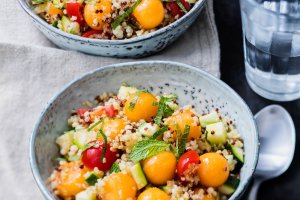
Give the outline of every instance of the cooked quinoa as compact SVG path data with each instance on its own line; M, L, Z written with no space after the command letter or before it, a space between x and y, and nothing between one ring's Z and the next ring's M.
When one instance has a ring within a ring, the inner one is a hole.
M207 200L228 199L238 186L240 177L240 169L243 163L243 142L232 120L221 115L220 109L213 110L209 113L198 113L194 110L192 105L178 106L176 95L166 94L156 96L146 91L131 87L122 85L117 95L110 93L105 93L96 97L94 101L84 101L85 108L76 108L68 120L69 130L57 138L56 142L60 149L61 158L49 178L50 185L55 195L63 199L90 200L130 199L147 200L151 199L194 200Z

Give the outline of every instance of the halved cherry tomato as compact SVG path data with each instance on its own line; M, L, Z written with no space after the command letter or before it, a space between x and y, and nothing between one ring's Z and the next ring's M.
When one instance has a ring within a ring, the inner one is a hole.
M80 117L84 117L84 113L87 112L91 111L90 110L90 109L83 108L79 108L77 109L77 113Z
M96 144L86 150L82 153L82 161L85 166L91 170L92 170L96 167L100 170L105 172L109 170L114 162L117 160L117 151L111 151L110 149L110 145L108 144L107 143L106 150L104 157L103 162L101 162L101 158L104 146L104 142L102 141L96 140L98 141L93 141L90 143L94 143Z
M187 170L188 166L193 163L195 164L199 164L200 161L199 156L197 152L193 150L190 150L185 153L179 158L177 166L177 173L179 177L183 177L184 175L185 170Z
M174 2L167 2L166 5L167 5L167 9L171 12L172 16L174 17L178 16L181 17L185 14L181 8L179 6L176 1L172 1ZM187 11L189 11L190 10L190 6L188 2L185 0L180 0L180 1Z
M81 7L80 3L78 2L70 2L66 3L66 8L68 16L71 19L73 16L77 18L76 19L75 21L79 23L80 26L83 26L84 24L83 16L82 16L80 11Z
M105 105L104 109L107 116L112 118L115 117L116 113L116 112L113 105L111 104L106 106Z
M92 30L88 31L82 34L82 37L90 38L94 38L94 35L102 34L102 31L95 30Z

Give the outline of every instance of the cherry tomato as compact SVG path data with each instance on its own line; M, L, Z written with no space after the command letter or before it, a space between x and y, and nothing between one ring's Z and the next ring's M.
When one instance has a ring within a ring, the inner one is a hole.
M87 182L85 181L84 174L89 171L88 170L87 168L83 167L82 169L81 164L81 163L77 161L73 161L69 162L66 162L59 166L59 171L57 171L57 175L55 177L55 182L57 183L56 188L60 196L66 199L70 198L80 192L86 189L88 186Z
M171 13L173 17L180 16L178 17L182 17L185 14L179 6L176 1L172 2L167 2L167 8ZM188 12L190 10L190 6L187 1L183 0L179 0Z
M70 2L66 3L66 8L68 16L71 20L72 17L76 17L76 20L75 21L79 23L80 26L83 26L84 25L84 21L80 11L81 7L80 3L76 2Z
M125 114L129 120L134 121L132 122L137 122L142 119L143 119L147 122L151 121L153 117L155 117L158 111L158 106L155 104L157 101L154 95L147 92L143 92L140 94L131 94L125 104ZM131 104L134 100L137 97L136 101L133 108L131 108Z
M116 112L113 105L111 104L106 106L105 107L104 109L107 116L112 118L115 117L116 113Z
M106 151L103 161L104 162L101 162L101 158L104 146L104 143L105 142L97 140L99 141L93 141L90 143L95 143L95 145L89 148L82 153L82 161L85 166L91 170L92 170L96 167L100 170L105 172L109 170L114 162L116 161L117 157L117 153L116 151L114 152L110 150L110 146L111 145L107 144Z
M108 26L108 24L105 19L106 17L112 13L112 8L111 10L112 5L112 1L110 0L102 0L96 3L91 3L93 2L87 3L84 7L83 15L85 20L85 21L89 27L95 30L103 30L105 26Z
M151 29L156 27L161 24L164 18L164 10L163 3L159 0L142 0L139 5L135 8L132 14L136 19L138 21L142 28L147 29Z
M206 153L200 156L200 160L201 162L199 166L198 174L200 181L201 184L207 187L218 187L225 183L228 178L229 174L229 165L227 161L223 156L219 154L214 152L209 152L211 153Z
M87 112L91 111L90 110L90 109L83 108L79 108L77 109L77 113L80 117L84 117L84 113Z
M179 158L177 166L177 173L179 177L183 177L184 175L185 170L187 169L189 165L193 163L195 164L199 164L200 161L199 156L197 152L193 150L190 150L185 153Z

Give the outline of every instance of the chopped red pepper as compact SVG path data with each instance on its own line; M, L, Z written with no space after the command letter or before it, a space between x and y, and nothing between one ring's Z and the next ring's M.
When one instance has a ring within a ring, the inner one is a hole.
M69 18L72 19L72 17L75 17L76 19L74 21L78 22L80 26L83 26L84 24L84 20L82 16L80 11L81 7L80 3L76 2L68 2L67 4L66 2L66 7L67 13Z
M178 17L182 17L185 14L179 6L177 2L175 1L173 2L168 2L166 3L167 7L167 8L171 13L173 17L180 16ZM180 0L180 1L183 5L188 12L190 10L190 6L188 2L185 0Z
M77 109L77 113L80 117L84 117L84 113L87 112L91 111L90 110L90 109L83 108L79 108Z
M107 116L112 118L115 117L116 113L116 112L113 105L111 104L106 106L105 106L104 110L105 108L105 112Z
M94 38L94 35L101 34L102 34L102 31L96 30L91 30L89 31L88 31L82 34L82 37L90 38Z

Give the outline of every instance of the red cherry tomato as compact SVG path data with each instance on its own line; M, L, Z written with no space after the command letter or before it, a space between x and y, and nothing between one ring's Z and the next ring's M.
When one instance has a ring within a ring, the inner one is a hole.
M91 170L92 170L96 167L100 170L105 172L109 170L114 162L117 160L117 151L114 152L110 150L110 146L111 145L107 144L106 151L103 161L104 162L101 162L101 158L104 146L104 143L105 142L97 140L99 141L94 141L90 143L95 143L95 145L89 148L82 153L82 161L85 166Z
M185 170L187 169L190 164L195 163L193 164L198 164L200 163L200 159L198 153L196 151L192 150L191 150L185 153L179 158L177 166L177 173L179 177L183 177L184 175Z
M171 13L173 17L180 16L178 17L182 17L185 14L179 6L176 1L172 2L167 2L167 8ZM190 6L188 2L185 0L180 0L180 1L183 5L188 12L190 10Z
M89 31L88 31L82 34L82 37L91 38L95 38L96 35L98 35L102 34L102 31L96 30L91 30Z
M113 105L111 104L106 106L105 106L104 110L105 108L105 112L107 116L112 118L115 117L116 113L116 112Z
M84 24L84 20L82 16L80 11L81 7L80 3L76 2L70 2L66 3L66 8L68 16L71 19L73 16L77 18L76 19L75 21L79 23L80 26L83 26Z
M91 111L90 110L90 109L83 108L79 108L77 109L77 113L80 117L84 117L84 113L87 112Z

